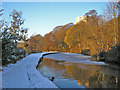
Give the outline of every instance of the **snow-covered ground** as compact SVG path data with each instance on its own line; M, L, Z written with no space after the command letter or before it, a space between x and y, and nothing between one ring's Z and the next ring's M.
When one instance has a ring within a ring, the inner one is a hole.
M37 69L36 71L36 66L38 63L40 56L41 58L43 54L49 53L51 52L43 52L45 53L41 53L33 54L29 55L24 58L20 60L15 64L10 64L6 67L1 68L4 70L0 72L0 75L2 75L2 87L0 82L0 87L5 88L57 88L57 86L51 81L46 78L42 75L40 73Z

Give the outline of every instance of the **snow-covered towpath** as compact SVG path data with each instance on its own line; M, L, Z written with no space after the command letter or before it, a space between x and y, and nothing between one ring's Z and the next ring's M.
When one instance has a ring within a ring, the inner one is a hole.
M41 58L43 54L46 54L44 53L36 53L38 54L33 54L26 56L26 57L19 61L15 64L10 65L7 67L3 67L3 71L1 72L0 73L2 73L2 88L57 88L57 86L49 80L41 75L39 72L39 71L36 70L36 66L38 63L40 56Z

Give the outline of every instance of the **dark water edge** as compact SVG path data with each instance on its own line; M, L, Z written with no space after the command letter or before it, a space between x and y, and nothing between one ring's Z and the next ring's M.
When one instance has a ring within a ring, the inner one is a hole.
M54 77L56 78L52 81L60 88L119 88L120 86L120 68L118 66L110 65L94 65L82 63L67 62L64 60L47 59L50 57L51 59L51 55L47 55L49 56L45 56L45 58L43 58L43 62L40 64L39 65L38 69L42 75L43 74L46 77L50 79L52 78L50 77ZM68 59L72 57L69 57L69 58L66 56ZM59 56L58 54L57 56Z

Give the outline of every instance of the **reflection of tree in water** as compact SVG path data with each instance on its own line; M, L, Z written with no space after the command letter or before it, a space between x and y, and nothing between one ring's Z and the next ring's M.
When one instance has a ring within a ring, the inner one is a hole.
M116 88L120 86L118 85L120 82L118 82L120 79L116 74L116 76L106 75L103 73L101 73L101 69L103 68L99 68L99 69L94 71L88 70L89 68L88 69L84 69L78 68L78 65L74 64L70 66L66 66L66 72L65 76L66 75L65 77L71 77L76 80L77 80L78 84L81 85L91 88L108 88L106 87L112 88ZM94 65L94 69L96 67L97 69L98 67ZM89 67L86 65L84 65L84 67Z
M55 72L58 72L65 69L64 65L63 64L59 64L59 63L63 63L65 61L61 61L49 59L44 58L43 61L43 63L38 66L41 67L45 65L46 66L55 70L57 71Z
M78 85L82 85L90 88L107 88L107 87L111 88L115 88L119 87L120 83L120 78L118 78L118 75L114 76L116 75L113 75L116 74L117 71L114 70L110 71L110 68L96 65L88 65L77 63L78 64L72 63L65 63L62 61L53 60L49 59L44 59L43 64L45 64L47 67L52 68L56 70L56 72L59 72L65 70L64 74L61 76L67 77L65 78L69 78L73 80L77 80ZM110 73L113 72L115 74L113 74ZM109 71L106 73L104 72ZM119 71L117 72L119 73Z
M66 66L66 74L67 72L66 77L71 77L76 80L77 80L78 84L81 85L88 87L89 87L89 78L90 78L98 73L94 71L92 71L84 70L80 68L77 68L79 67L75 64L71 66Z

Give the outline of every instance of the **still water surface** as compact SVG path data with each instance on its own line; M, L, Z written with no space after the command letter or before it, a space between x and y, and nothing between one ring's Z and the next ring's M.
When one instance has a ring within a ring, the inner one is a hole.
M54 54L45 56L42 63L40 63L38 69L42 75L43 74L46 77L50 79L52 78L50 77L55 77L55 80L54 78L53 83L55 83L57 87L62 88L116 88L120 87L120 67L118 66L107 64L106 64L102 62L91 61L90 58L90 56L84 56L80 54L61 53L60 53L58 54Z

